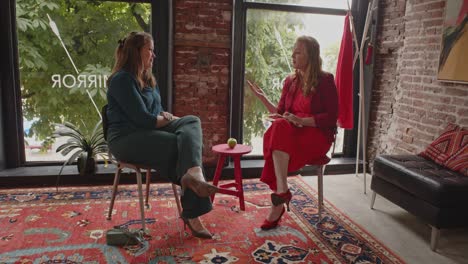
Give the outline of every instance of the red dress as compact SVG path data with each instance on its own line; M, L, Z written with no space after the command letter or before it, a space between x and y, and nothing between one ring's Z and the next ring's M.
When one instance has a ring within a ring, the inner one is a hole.
M337 116L337 102L336 89L333 82L326 82L322 78L314 94L304 96L299 84L294 79L286 80L282 96L280 100L278 112L282 114L284 111L288 111L300 117L307 117L314 116L318 127L297 127L284 119L275 120L264 135L263 148L265 163L260 180L269 185L272 190L276 190L276 179L272 155L273 150L279 150L288 153L290 157L288 167L288 172L296 171L312 161L324 156L328 151L332 143ZM286 109L281 109L282 102L286 101L291 97L291 105ZM314 103L325 107L313 107ZM333 120L333 125L327 126L332 123L329 119Z

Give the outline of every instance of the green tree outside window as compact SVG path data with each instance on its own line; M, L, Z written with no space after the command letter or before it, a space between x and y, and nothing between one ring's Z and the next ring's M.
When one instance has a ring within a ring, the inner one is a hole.
M104 1L54 0L17 0L17 23L20 76L23 118L32 122L31 128L27 130L26 137L33 137L48 142L54 130L54 123L60 123L69 122L77 125L81 131L92 130L100 117L87 94L86 88L99 108L105 103L105 76L109 76L113 66L114 52L118 40L131 31L150 31L151 5L147 4ZM81 76L79 78L61 43L49 25L48 15L56 23L63 41Z

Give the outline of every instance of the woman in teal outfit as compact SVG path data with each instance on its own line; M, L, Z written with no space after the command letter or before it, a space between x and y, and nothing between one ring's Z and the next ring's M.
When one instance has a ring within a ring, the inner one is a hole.
M149 165L155 168L163 175L169 177L172 182L182 186L183 194L181 200L183 209L182 216L184 224L188 225L194 236L204 238L212 238L211 234L200 221L199 216L207 213L212 210L212 205L209 197L219 189L205 181L202 169L202 131L199 117L190 115L179 118L163 110L158 87L152 71L152 65L155 57L153 40L152 36L144 32L132 32L127 37L120 41L115 53L115 64L111 75L108 80L108 90L107 94L108 104L107 116L108 120L108 128L107 137L110 150L117 159L128 162Z

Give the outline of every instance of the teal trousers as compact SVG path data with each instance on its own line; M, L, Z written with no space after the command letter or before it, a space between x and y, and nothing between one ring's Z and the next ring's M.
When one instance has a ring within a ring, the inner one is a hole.
M173 183L180 185L181 179L185 174L189 168L197 166L202 167L202 132L200 119L196 116L188 115L172 121L167 126L154 130L141 130L116 139L108 143L111 152L118 160L130 163L135 163L149 166L157 170L162 176L166 176ZM194 218L207 213L212 210L212 206L210 198L206 198L198 197L191 189L186 189L181 198L181 203L183 208L182 217L187 218Z

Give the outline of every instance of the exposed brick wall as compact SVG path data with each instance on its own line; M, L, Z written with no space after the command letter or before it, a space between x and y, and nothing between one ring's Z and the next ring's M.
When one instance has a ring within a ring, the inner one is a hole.
M202 122L205 147L203 153L205 165L212 166L216 163L216 158L210 150L213 145L226 142L229 132L229 97L230 75L232 19L232 0L175 0L174 5L174 84L173 97L174 113L180 116L190 114L199 116Z
M378 33L377 35L374 84L372 92L368 145L368 155L371 162L377 155L387 153L417 153L426 147L450 121L468 127L468 85L437 81L438 58L440 49L445 0L380 0ZM210 151L212 145L225 142L229 134L229 96L232 18L232 0L175 0L174 8L174 113L178 115L195 114L202 119L204 138L204 160L206 165L214 165L216 157Z
M468 84L441 82L437 80L438 65L445 5L446 1L436 0L380 0L380 4L378 34L376 46L376 54L374 84L372 91L368 146L369 160L372 162L376 155L388 153L406 153L417 154L436 138L449 122L457 123L462 126L468 127Z

